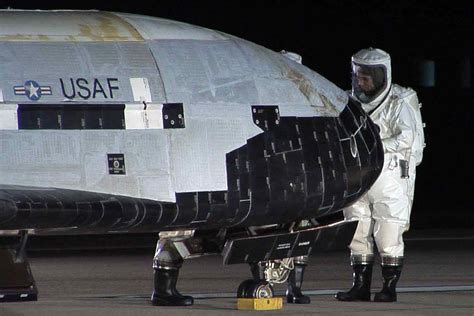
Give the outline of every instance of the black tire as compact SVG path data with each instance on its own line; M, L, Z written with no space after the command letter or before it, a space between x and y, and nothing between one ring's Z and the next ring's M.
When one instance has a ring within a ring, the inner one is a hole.
M242 298L270 298L274 296L274 292L272 287L268 281L262 280L255 280L251 279L242 282L238 288L237 297Z
M239 286L237 292L237 297L240 298L248 298L248 293L247 295L248 289L255 280L251 279L250 279L242 282Z

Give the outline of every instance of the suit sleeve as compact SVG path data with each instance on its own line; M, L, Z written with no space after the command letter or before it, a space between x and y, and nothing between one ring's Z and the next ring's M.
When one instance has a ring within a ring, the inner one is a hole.
M398 115L393 115L395 116L390 119L390 123L392 132L392 136L381 140L382 141L385 153L393 153L400 152L405 150L409 150L412 146L414 141L416 128L416 124L415 115L413 111L409 105L404 101L402 101Z

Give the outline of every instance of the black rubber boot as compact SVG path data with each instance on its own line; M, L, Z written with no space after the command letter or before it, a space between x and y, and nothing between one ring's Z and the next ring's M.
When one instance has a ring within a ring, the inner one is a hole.
M401 274L402 266L382 266L383 286L381 292L375 294L374 299L375 302L397 302L396 284L399 279Z
M153 305L158 306L188 306L193 305L193 298L190 296L184 296L179 293L176 289L176 285L179 273L179 269L154 269L154 289L151 300Z
M311 301L310 297L302 294L301 288L303 281L304 272L306 265L300 264L295 264L293 269L290 273L288 280L288 284L286 293L287 301L288 303L301 304L309 304Z
M338 301L370 301L370 293L371 283L373 264L364 265L358 264L354 264L352 267L354 272L353 275L353 285L351 289L347 292L338 292L335 297Z

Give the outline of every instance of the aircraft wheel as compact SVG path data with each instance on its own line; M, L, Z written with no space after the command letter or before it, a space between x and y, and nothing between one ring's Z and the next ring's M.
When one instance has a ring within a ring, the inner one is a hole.
M242 298L270 298L274 296L274 292L272 287L270 283L264 280L255 280L251 279L242 282L239 287L237 293L237 297Z

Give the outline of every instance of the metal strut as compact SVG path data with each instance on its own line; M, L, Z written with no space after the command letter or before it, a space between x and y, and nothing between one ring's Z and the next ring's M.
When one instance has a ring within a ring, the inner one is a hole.
M26 253L26 245L28 237L28 232L25 230L19 232L20 238L19 242L16 247L3 244L0 244L0 302L31 301L36 301L38 292L35 283L29 264Z

